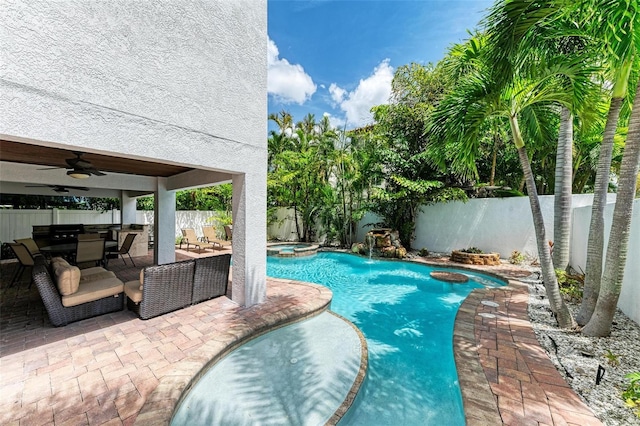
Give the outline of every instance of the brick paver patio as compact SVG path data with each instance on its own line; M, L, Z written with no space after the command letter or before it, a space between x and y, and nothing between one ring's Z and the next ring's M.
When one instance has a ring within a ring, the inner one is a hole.
M127 310L78 322L59 328L51 327L34 285L29 292L25 281L17 288L7 288L6 282L11 275L4 264L0 324L1 341L0 352L0 424L105 424L112 425L140 423L147 424L166 423L183 389L207 362L222 355L251 336L327 309L332 293L323 287L284 280L268 279L267 302L251 308L241 308L225 296L143 322ZM463 303L456 319L454 347L468 425L594 425L601 424L565 382L538 344L527 317L527 290L524 284L511 280L509 287L475 290ZM151 264L153 256L136 259L137 268L125 267L120 260L113 260L108 267L124 280L137 279L140 268ZM481 271L498 273L516 280L519 271L506 267L484 267ZM176 253L179 260L194 254ZM497 302L497 308L481 301Z

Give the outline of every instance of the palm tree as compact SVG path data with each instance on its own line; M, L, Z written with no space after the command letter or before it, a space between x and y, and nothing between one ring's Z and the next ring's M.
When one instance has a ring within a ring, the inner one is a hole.
M577 53L591 51L585 31L576 25L574 17L566 13L574 4L566 0L543 0L538 2L506 1L497 3L488 18L490 44L495 47L490 53L492 63L498 71L494 75L499 79L507 81L523 62L529 60L531 56L551 57L564 54L569 58ZM573 116L572 111L580 114L583 121L594 118L591 102L575 103L570 108L562 106L560 114L560 128L556 153L555 185L554 190L554 235L553 258L555 268L564 270L569 266L569 246L571 223L572 166L573 128ZM571 84L570 78L566 83Z
M610 105L599 155L594 192L591 220L589 232L583 301L576 318L579 324L586 324L591 318L599 296L602 274L604 235L604 211L608 189L614 138L634 61L640 53L640 10L637 2L611 1L602 2L588 1L592 12L591 21L595 23L591 27L596 39L602 41L604 46L613 86Z
M573 55L569 62L564 56L534 61L519 61L518 72L508 79L498 78L486 63L460 80L454 90L439 106L431 128L443 139L460 143L461 147L457 161L469 162L468 167L472 168L475 158L472 153L477 151L478 135L484 122L491 117L500 117L509 121L512 139L518 152L532 211L539 256L545 285L552 309L561 327L571 327L575 325L571 314L561 296L548 247L546 233L534 178L526 149L525 139L549 139L548 121L558 114L558 105L570 108L580 101L584 95L590 72L583 67L581 56ZM521 131L520 123L526 125Z
M631 114L625 149L620 169L618 190L606 258L606 263L600 287L600 291L593 314L583 329L584 334L590 336L605 336L609 335L612 322L621 290L627 254L627 250L633 203L637 183L640 160L640 108L634 108ZM636 80L636 90L635 99L640 99L640 84Z

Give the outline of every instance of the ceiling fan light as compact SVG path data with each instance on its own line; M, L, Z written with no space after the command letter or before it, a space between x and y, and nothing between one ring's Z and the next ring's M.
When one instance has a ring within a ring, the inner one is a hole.
M67 170L67 175L73 178L80 179L84 179L89 178L91 174L89 172L78 170L69 170L68 172Z

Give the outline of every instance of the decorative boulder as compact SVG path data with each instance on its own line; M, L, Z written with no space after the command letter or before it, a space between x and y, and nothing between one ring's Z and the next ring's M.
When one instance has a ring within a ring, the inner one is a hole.
M365 243L361 244L364 250L361 251L362 254L370 254L370 248L373 255L391 258L405 258L407 251L401 244L399 237L399 232L386 228L382 228L380 229L373 229L366 234ZM355 254L355 251L352 246L352 250Z

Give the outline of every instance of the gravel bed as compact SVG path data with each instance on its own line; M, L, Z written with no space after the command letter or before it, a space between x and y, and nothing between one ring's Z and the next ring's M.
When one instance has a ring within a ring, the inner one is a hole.
M640 327L619 310L615 314L610 337L596 338L583 336L579 331L559 329L551 311L545 290L538 273L534 273L527 279L520 279L529 285L529 315L531 323L539 341L560 373L574 390L585 402L605 425L640 425L640 419L624 404L621 395L628 385L628 381L623 377L628 373L640 371ZM596 381L599 368L604 369L604 373L598 385ZM575 315L580 305L569 303L569 307Z

